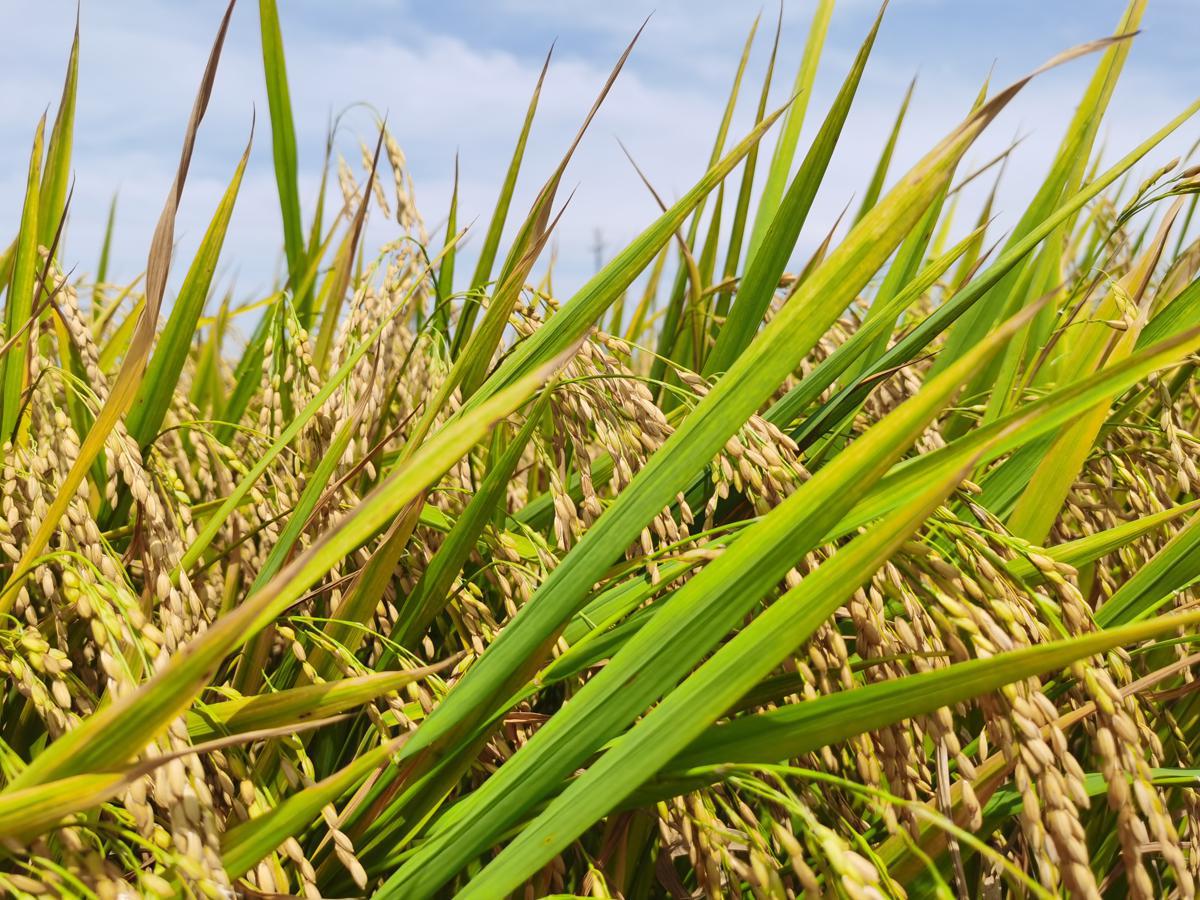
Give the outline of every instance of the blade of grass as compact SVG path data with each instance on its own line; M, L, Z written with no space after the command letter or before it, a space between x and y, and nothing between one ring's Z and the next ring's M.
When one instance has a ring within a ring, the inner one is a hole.
M436 300L437 304L432 314L442 335L449 340L449 319L448 304L453 292L455 250L451 248L443 254L442 263L438 271ZM454 170L454 180L446 228L444 245L449 243L458 230L457 224L459 187L459 160L456 152Z
M916 86L915 76L907 88L893 125L871 178L854 221L860 220L875 204L878 200L883 188L903 123Z
M1179 591L1194 583L1200 575L1200 516L1193 516L1189 522L1172 537L1170 541L1128 579L1096 611L1096 621L1101 627L1108 628L1138 621L1153 614Z
M748 259L753 259L766 234L767 227L775 218L786 185L803 124L824 43L836 0L818 0L807 35L806 43L792 90L795 99L786 117L773 153L756 212L747 253Z
M117 195L115 192L110 202L101 249L96 271L95 282L92 298L92 312L93 318L98 317L103 299L103 291L102 287L107 281L117 205Z
M451 356L456 358L465 346L472 332L482 292L490 280L500 242L543 85L553 52L553 44L547 54L534 89L497 201L476 265L469 290L465 297L453 343Z
M659 386L668 373L667 364L673 357L677 341L681 336L680 331L688 297L687 290L693 269L688 258L696 242L707 198L701 197L692 213L687 235L681 245L680 262L663 315L656 342L655 355L651 358L650 381ZM742 81L761 17L761 11L755 18L745 42L707 166L711 170L720 161L739 94ZM718 192L717 207L711 221L719 223L723 184ZM660 402L670 401L671 394L655 390ZM687 253L682 252L683 245L690 249Z
M285 251L290 282L294 287L300 284L307 265L298 186L298 156L283 44L276 0L259 0L260 27L264 74L271 125L274 168L280 205ZM313 313L311 291L297 295L298 316L305 329L311 326Z
M361 200L321 291L325 299L325 307L322 313L318 337L314 351L314 362L319 371L323 371L328 363L341 307L344 302L347 289L352 282L352 267L365 222L384 138L385 130L381 126L367 183L363 190Z
M35 131L27 177L25 197L9 282L5 310L5 335L12 336L25 329L0 360L0 441L14 440L26 377L28 348L30 337L27 326L32 310L37 258L38 221L39 207L37 193L41 175L45 120L44 114ZM0 600L0 611L4 608Z
M643 798L677 791L683 784L667 786L674 777L696 768L748 762L777 763L895 723L978 697L1019 681L1068 668L1076 661L1120 647L1129 646L1200 621L1200 614L1194 612L1166 616L1150 621L1053 641L954 664L942 668L818 697L806 702L747 716L711 728L668 764L661 788L650 785Z
M0 613L5 613L11 608L17 590L31 571L66 512L67 506L96 458L102 450L109 434L129 407L143 376L145 364L154 338L158 314L166 284L172 246L175 217L190 163L197 129L207 108L225 36L235 0L230 0L212 49L186 131L179 167L153 237L147 267L146 304L135 327L129 349L113 383L108 397L83 441L79 452L40 525L27 544L0 596Z
M741 265L741 256L747 229L747 219L756 170L759 146L755 145L747 156L743 166L743 172L728 239L722 280L727 281L736 277ZM756 112L756 125L766 114L769 94L773 77L782 29L783 8L781 4L774 38ZM702 371L707 353L710 327L702 319L695 330L695 359L693 367ZM727 315L732 294L728 291L720 291L712 301L713 313L718 320L723 320Z
M39 193L38 242L41 246L50 247L55 237L55 233L64 214L70 176L78 79L79 37L78 7L75 30L62 93L54 124L47 144L45 164Z
M211 221L177 295L170 314L146 369L146 374L126 418L126 426L131 436L144 448L152 442L159 430L182 372L207 298L249 156L252 143L251 137Z
M852 104L882 20L882 9L861 46L848 74L796 176L793 180L760 246L751 259L741 283L734 303L705 366L704 373L709 376L726 371L750 344L762 321L822 181Z
M457 660L451 659L435 665L396 671L385 671L287 690L198 705L187 713L188 735L193 742L210 740L221 736L287 726L344 712L444 670Z

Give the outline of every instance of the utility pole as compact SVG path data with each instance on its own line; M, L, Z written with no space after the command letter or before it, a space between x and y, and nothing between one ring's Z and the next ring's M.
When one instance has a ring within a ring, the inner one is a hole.
M601 228L594 228L594 238L592 248L594 256L594 261L595 271L599 272L603 265L605 245Z

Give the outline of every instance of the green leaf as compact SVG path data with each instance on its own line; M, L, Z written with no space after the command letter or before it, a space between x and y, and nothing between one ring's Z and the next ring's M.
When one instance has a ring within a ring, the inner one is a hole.
M694 283L694 268L688 258L696 242L707 198L702 196L694 208L686 236L680 244L680 261L658 332L655 353L652 358L649 376L652 383L660 385L667 373L667 362L673 358L687 304L693 297L688 296L689 281L693 292L701 286ZM708 163L710 171L720 161L754 40L761 17L761 11L756 17L746 38ZM711 218L706 246L711 242L715 252L725 185L721 183L718 189L716 208ZM657 391L660 401L670 402L671 394Z
M753 258L765 236L768 225L774 220L786 185L801 131L829 24L836 0L818 0L809 29L805 47L792 89L794 100L787 114L772 156L754 220L753 229L748 248L748 258Z
M105 230L95 276L96 285L93 291L92 304L92 311L93 317L99 316L103 293L101 286L106 283L107 279L117 204L117 195L115 192L110 203L106 221Z
M725 372L750 344L762 322L824 176L852 104L882 19L882 9L863 43L845 80L804 161L792 182L763 240L751 259L728 317L705 366L706 376ZM793 306L799 299L794 298L790 302Z
M743 172L728 238L722 281L730 281L736 278L741 264L741 254L745 237L751 195L753 190L759 147L755 146L747 156L743 166ZM756 123L760 122L765 114L779 47L783 10L781 5L777 26L756 112ZM703 318L698 315L695 334L695 367L701 370L706 354L709 328ZM722 320L727 316L732 294L731 290L721 290L711 303L715 317Z
M79 37L78 10L75 31L60 103L47 145L45 165L40 187L38 219L38 243L48 248L53 244L60 221L64 213L70 175L78 77Z
M782 761L911 718L978 697L1012 683L1067 668L1074 662L1118 647L1127 646L1200 622L1200 615L1194 612L1161 617L1154 620L1027 647L832 694L745 717L711 728L671 762L667 772L681 774L695 768L733 763ZM674 775L664 773L662 787L647 786L651 796L678 790L680 786L666 787Z
M1054 562L1079 568L1146 536L1170 522L1200 508L1200 499L1166 509L1074 540L1054 545L1038 552ZM1011 574L1020 579L1037 580L1040 571L1026 556L1007 562L1006 568Z
M955 262L972 248L982 229L977 229L948 251L930 262L895 296L884 304L877 313L871 316L846 340L770 408L766 419L782 427L787 427L840 377L877 344L888 337L897 318L914 303L924 296Z
M284 241L290 283L295 291L300 284L307 266L298 184L298 155L282 39L276 0L259 0L260 26L265 82L271 123L274 166L280 204ZM311 326L313 313L311 291L297 292L298 314L303 327Z
M1152 614L1172 599L1175 593L1193 584L1200 575L1200 516L1193 516L1150 561L1136 570L1096 612L1096 623L1106 628L1138 621Z
M915 77L910 83L906 91L895 120L863 198L855 220L861 219L877 202L883 187L903 122L912 98L916 83Z
M560 795L460 892L461 897L498 896L516 888L597 819L603 816L656 772L799 646L916 531L959 482L964 472L954 471L931 484L919 500L897 511L839 551L751 622L616 742ZM505 799L506 806L516 803L511 793ZM733 548L739 548L749 535L741 537ZM552 722L566 714L566 706Z
M187 713L187 727L190 740L196 742L244 732L275 728L327 717L357 707L444 669L446 664L397 671L384 671L281 691L198 705Z
M437 280L436 306L432 313L438 329L444 337L449 337L449 318L448 303L453 293L455 254L454 240L458 230L459 163L457 154L455 155L454 180L445 233L444 250Z
M251 148L249 143L216 210L177 295L170 314L146 369L146 373L126 420L126 426L131 436L144 448L154 440L169 406L185 364L210 288Z
M59 824L63 818L82 809L98 805L116 794L128 781L122 773L87 773L32 786L19 790L6 790L0 793L0 833L13 840L29 840Z
M496 390L543 361L554 356L583 336L587 330L629 286L707 194L717 186L750 150L783 112L782 108L767 117L673 206L612 260L526 340L516 346L492 374L471 402Z
M40 178L45 118L43 114L35 132L28 172L25 197L5 306L5 335L12 343L0 361L0 441L14 439L26 374L28 348L33 327L31 321L36 273L38 234L38 207L37 192Z
M493 841L586 758L670 689L818 543L821 535L881 476L922 431L979 363L997 351L1026 317L1000 328L979 348L866 433L854 446L797 488L784 502L744 532L721 554L670 596L664 607L467 801L455 808L453 819L428 840L386 885L383 896L425 896ZM953 481L935 477L938 503L960 479L962 464L952 467ZM888 541L901 541L926 517L929 501L922 497L920 518ZM772 606L755 621L769 619L779 628ZM913 511L909 506L899 518L908 523ZM865 579L875 572L872 566L861 573ZM714 720L725 709L724 705L711 713ZM845 597L837 593L835 607Z
M482 291L490 279L527 143L543 85L553 51L553 45L545 59L527 109L525 118L514 149L480 253L467 295L460 316L452 347L452 356L456 358L465 346L471 334Z

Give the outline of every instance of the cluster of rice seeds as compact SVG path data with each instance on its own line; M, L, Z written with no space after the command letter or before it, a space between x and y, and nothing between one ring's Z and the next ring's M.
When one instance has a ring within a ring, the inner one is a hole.
M904 890L855 846L863 821L851 805L842 801L837 791L816 790L781 777L741 774L731 777L728 783L658 804L660 844L658 871L660 883L670 887L674 880L673 897L692 896L678 880L673 859L683 857L705 897L843 896L857 900L874 900L888 896L904 896ZM846 839L846 831L856 834L853 842ZM839 822L839 829L827 823Z
M1200 453L1200 441L1188 429L1188 424L1184 422L1182 404L1177 402L1172 398L1165 382L1160 379L1157 384L1160 413L1159 422L1174 471L1176 490L1181 494L1189 493L1193 485L1200 483L1200 472L1197 468L1196 458Z
M94 698L103 691L117 697L166 661L171 650L203 630L213 611L211 597L201 597L186 578L170 581L186 541L194 537L189 517L178 509L180 481L171 468L156 477L143 465L141 453L122 425L110 437L107 457L119 477L109 480L108 505L118 505L122 483L138 507L138 532L126 570L138 575L152 593L154 621L145 620L140 603L125 588L89 507L86 481L70 502L64 524L54 537L55 560L38 566L13 609L30 622L46 620L56 624L49 636L31 630L4 649L5 668L53 737L94 707ZM127 789L123 804L144 836L171 848L174 870L197 889L213 897L229 886L219 859L218 822L203 762L193 756L176 757ZM64 479L79 450L79 439L56 393L74 388L59 383L49 355L57 344L45 330L30 361L34 390L28 447L9 448L5 469L5 523L21 523L7 532L6 553L14 559L45 513L55 487ZM104 402L107 389L90 329L80 313L74 288L59 275L58 296L64 330L90 378L94 403ZM149 756L184 749L190 745L183 719L178 719L162 740L146 750ZM88 622L82 638L67 639L72 621ZM96 883L118 890L104 875ZM155 888L152 872L143 887Z
M215 805L207 768L214 765L212 758L206 761L194 754L184 753L157 767L151 776L153 801L157 820L164 823L176 852L178 873L198 890L207 896L220 897L230 886L221 861L220 834L223 817ZM185 751L190 745L185 719L181 717L172 723L165 738L159 741L156 748L165 753ZM152 748L147 755L152 759L156 754Z
M913 541L834 617L849 626L864 677L868 682L892 679L977 655L986 655L1041 640L1045 627L1038 619L1039 608L1020 588L1001 576L999 551L964 531L967 539L957 541L955 560L973 561L978 569L973 578L951 565L927 543ZM811 756L810 765L832 772L848 770L868 785L883 787L909 801L934 799L949 773L945 761L953 761L964 806L977 827L981 809L969 782L975 775L975 763L963 749L973 738L962 735L952 710L940 709L936 714L904 722L848 743L839 755L831 747ZM846 688L852 681L844 637L831 622L807 646L807 657L794 661L807 695ZM886 805L880 812L891 828L899 826L897 809ZM918 751L929 739L938 750L933 759ZM902 808L899 812L910 828L918 825ZM1037 761L1046 759L1040 748L1032 751ZM1027 737L1025 731L1016 730L1018 741Z
M624 488L672 431L645 382L630 369L630 349L619 339L594 330L563 369L551 402L552 431L537 436L555 512L554 534L561 551L566 552L603 512L605 504L592 479L592 466L605 454L612 460L612 471L605 496L614 496ZM687 539L691 513L683 504L679 521L666 509L644 530L638 546L629 548L629 558L652 554L655 540L674 543ZM529 333L541 323L534 307L519 307L512 321L519 333ZM578 504L571 495L571 471L578 473L581 497Z
M857 422L859 426L872 424L916 393L924 382L931 361L922 361L905 367L881 382L872 392L864 405L865 414ZM941 433L939 424L935 421L923 431L913 445L919 453L927 453L944 447L946 442Z
M730 874L736 869L746 870L746 866L730 848L734 842L726 826L712 813L710 791L675 798L659 805L660 848L659 853L659 880L670 884L670 878L664 879L668 871L676 883L675 896L689 896L676 874L672 858L684 855L699 887L706 897L741 896L739 885L742 880Z
M422 246L428 245L429 237L422 218L415 202L414 186L404 153L390 131L384 128L384 148L392 171L395 200L395 217L398 224L407 232L414 235ZM364 149L364 167L369 168L370 164L369 158ZM384 201L379 204L386 213L387 205ZM382 189L378 196L382 198L383 194Z
M309 333L298 321L292 305L285 301L276 305L274 325L264 347L263 379L258 396L260 400L259 431L275 438L297 411L304 408L321 387L321 377L314 364L312 343ZM329 424L319 414L305 429L301 436L302 448L305 440L312 442L308 447L310 462L324 449L320 440Z
M165 638L157 628L143 620L137 602L121 600L119 620L134 616L132 631L118 633L115 623L98 619L108 607L102 596L124 593L120 575L121 561L113 557L88 506L89 490L85 481L68 505L67 515L51 543L53 559L37 567L15 601L14 612L32 624L47 620L55 623L54 636L66 642L65 626L77 617L92 621L92 639L102 649L112 635L125 647L136 632L143 631L159 650ZM33 354L31 362L35 392L31 409L29 442L26 446L5 448L3 515L5 530L3 547L8 558L16 560L47 512L57 484L64 478L79 451L79 438L56 395L57 389L67 390L53 361L42 354L56 345L47 337L33 345L43 352ZM115 433L108 447L110 459L125 479L137 485L149 508L147 519L163 509L136 452L130 460L132 439L122 429ZM116 661L124 649L118 649L116 656L94 651L84 663L102 663L108 678L122 679L129 677ZM62 292L63 309L77 311L71 288ZM94 345L80 352L86 366L95 362ZM68 313L64 315L71 335L82 320ZM74 643L67 650L95 651L96 647ZM106 390L103 380L97 382L101 393Z
M800 461L798 448L794 441L773 424L755 413L726 443L721 453L709 467L714 491L704 510L704 526L706 530L713 525L719 505L735 494L748 500L754 515L764 514L789 496L796 487L810 476ZM677 369L680 380L699 398L707 394L709 386L699 375Z
M963 748L975 738L975 759L987 758L991 746L998 746L1010 765L1023 802L1020 823L1029 859L1038 861L1038 876L1049 889L1064 888L1079 896L1099 896L1080 814L1089 806L1082 767L1057 722L1067 709L1091 701L1104 713L1087 722L1093 756L1113 787L1109 805L1118 812L1123 849L1136 892L1151 884L1140 857L1145 846L1159 846L1185 897L1190 895L1192 879L1161 795L1149 779L1150 766L1162 763L1162 749L1136 701L1120 693L1111 674L1130 680L1124 656L1117 653L1076 666L1077 684L1068 696L1051 703L1034 678L979 700L987 726L978 736L960 734L962 718L946 709L875 733L869 754L857 743L846 749L856 757L860 779L912 800L929 799L951 770L932 771L929 757L915 751L930 737L938 749L937 758L952 760L961 800L972 827L979 827L981 809L972 787L976 764ZM1054 638L1043 609L1055 609L1069 634L1078 634L1093 628L1089 609L1075 582L1075 572L1005 537L998 521L986 519L986 530L955 528L954 565L927 544L914 542L848 604L858 656L866 662L864 678L878 681ZM1034 563L1043 578L1040 588L1022 584L1008 575L1004 565L1021 554ZM1130 781L1137 793L1137 804L1127 804Z
M500 607L493 613L502 621L509 619L530 599L537 588L545 579L559 559L541 536L535 533L528 534L527 539L535 552L532 559L520 551L510 535L489 529L485 534L485 539L490 551L490 560L479 559L481 570L495 590L494 596L499 599ZM491 638L500 629L493 618Z
M1195 893L1193 874L1195 863L1189 864L1181 848L1178 835L1161 793L1152 783L1150 758L1161 762L1162 748L1154 732L1143 725L1136 703L1119 691L1107 670L1101 666L1086 667L1082 664L1076 667L1076 678L1084 685L1096 707L1095 715L1083 725L1090 733L1095 763L1106 779L1108 804L1117 821L1117 832L1130 896L1144 899L1158 896L1154 879L1147 870L1147 851L1151 846L1173 872L1180 897L1192 897Z
M168 652L203 630L216 612L220 596L219 588L204 580L194 585L186 575L171 579L185 548L196 536L188 506L188 486L199 489L196 473L211 483L211 475L204 466L195 467L182 445L179 431L168 428L166 439L152 451L144 463L141 451L120 422L109 439L108 455L121 479L109 479L107 501L115 509L121 501L120 482L124 483L138 511L137 522L141 533L133 545L139 549L142 581L153 586L162 613L158 625L165 635ZM60 294L64 322L80 358L84 361L90 385L101 403L107 396L107 380L99 370L97 347L70 285L64 284ZM187 417L191 411L183 398L177 398L173 406ZM59 409L52 397L43 409ZM81 488L81 499L86 499L86 481ZM78 437L68 432L77 449ZM56 427L57 435L67 431Z
M386 322L375 344L358 360L344 388L335 392L326 405L331 434L340 429L352 415L359 417L356 432L346 458L346 466L366 457L376 444L397 428L401 429L393 439L398 447L406 433L405 424L416 420L425 402L445 379L448 369L433 339L427 334L414 335L402 322L404 309L425 303L430 289L424 274L424 260L409 241L398 241L384 248L381 257L368 266L334 341L332 356L340 365L365 340L381 320ZM366 460L365 475L372 480L376 474L373 461ZM412 359L419 359L422 365L411 365Z
M344 157L339 153L337 159L337 178L339 187L343 196L344 208L348 211L356 210L361 204L363 200L361 192L352 169Z
M93 828L82 815L65 819L61 826L22 847L10 846L10 850L22 859L22 872L0 873L0 895L15 895L19 892L41 898L77 896L77 885L81 882L102 900L121 900L126 897L169 898L177 895L177 890L164 875L171 872L176 862L175 856L163 848L170 840L163 831L152 841L145 842L140 859L132 858L127 850L110 854L101 850L105 836L102 829ZM104 814L124 826L128 826L128 812L113 802L102 807Z
M74 712L73 690L68 680L73 663L66 653L48 643L35 627L7 630L0 637L0 672L31 705L34 711L45 723L48 733L53 737L61 736L79 716Z
M0 663L53 737L92 709L98 694L118 695L132 688L165 662L172 650L203 631L217 610L223 584L219 578L171 578L184 549L195 537L188 502L226 495L244 471L236 452L204 436L184 444L181 431L171 427L196 417L185 397L175 396L166 429L143 463L142 453L121 424L109 438L106 456L116 475L108 482L107 505L116 507L127 490L137 509L137 531L124 569L150 590L153 620L146 620L141 602L122 584L121 561L113 557L90 510L87 481L71 500L63 526L52 539L53 560L38 567L15 601L14 612L29 622L51 621L56 647L36 630L6 632ZM158 872L170 871L205 896L222 896L230 887L220 863L219 837L232 790L222 755L175 755L191 745L181 718L146 753L173 757L124 791L120 808L131 814L130 824L164 855ZM65 352L48 322L32 345L31 380L34 385L27 446L5 448L2 548L12 561L18 558L79 450L79 438L59 396L77 388L58 374L55 351ZM221 535L231 546L250 530L259 532L239 550L249 575L258 570L277 533L270 523L296 501L298 467L269 472L270 491L255 487L250 517L235 512ZM60 320L86 375L91 392L78 398L95 412L106 398L108 381L100 369L93 329L80 310L76 290L55 271ZM304 334L291 344L287 366L264 386L261 424L269 435L280 430L280 386L285 383L297 403L315 391ZM78 872L93 872L93 886L103 897L127 893L131 887L117 875L122 868L99 863L80 845ZM147 896L168 896L175 890L152 868L142 868L135 892ZM83 641L66 633L76 619L88 624ZM79 844L78 829L60 829L61 840ZM293 359L308 364L301 378L294 377Z

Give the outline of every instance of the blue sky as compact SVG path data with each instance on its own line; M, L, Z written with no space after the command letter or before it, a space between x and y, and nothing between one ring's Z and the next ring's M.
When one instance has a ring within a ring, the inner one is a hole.
M484 230L536 74L551 40L558 40L516 202L520 212L560 157L613 62L646 15L654 13L624 72L571 166L565 184L578 189L558 233L557 291L565 296L591 272L596 229L610 250L633 237L657 211L614 140L623 140L662 195L683 193L702 172L742 42L761 5L737 0L444 0L438 3L413 0L279 0L297 124L303 195L313 199L328 116L359 100L385 111L414 173L418 203L431 227L444 221L457 151L462 169L460 220ZM75 155L76 190L65 256L83 272L94 267L109 198L120 190L112 278L129 278L141 270L154 223L175 167L184 124L224 2L220 0L82 0L81 74ZM1125 4L1119 0L893 0L837 154L801 241L801 252L819 241L847 202L860 196L908 81L919 76L914 101L899 144L893 174L914 161L962 116L992 66L995 85L1008 82L1066 47L1110 33ZM179 218L180 276L232 171L249 131L252 108L260 113L255 145L224 256L222 274L245 296L266 290L279 264L279 225L257 31L257 2L242 0L236 10L208 116L202 127ZM15 229L30 138L37 118L59 95L74 17L74 2L2 0L0 15L0 231ZM1200 94L1196 0L1152 0L1103 135L1110 158L1122 153ZM1033 191L1095 64L1086 58L1036 80L990 130L971 157L981 163L1019 133L1027 136L1007 171L1001 214L1012 216ZM877 10L873 0L840 0L806 121L812 133ZM813 0L787 0L775 95L784 99L803 48ZM768 4L734 132L748 129L777 9ZM349 113L339 147L357 164L357 139L372 140L372 114L362 107ZM1189 124L1146 163L1146 169L1186 150L1200 135L1200 124ZM376 221L370 234L373 244L392 236L386 223ZM963 202L977 204L983 184Z

